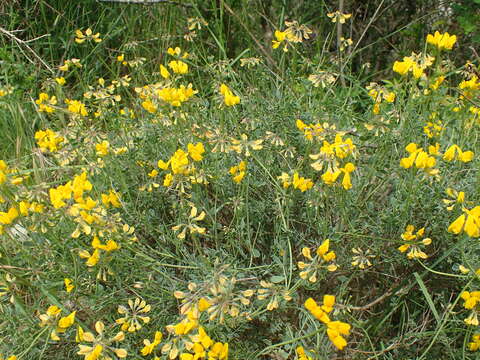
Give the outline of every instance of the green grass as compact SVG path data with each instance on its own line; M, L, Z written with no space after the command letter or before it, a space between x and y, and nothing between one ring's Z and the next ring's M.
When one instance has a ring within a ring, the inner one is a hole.
M438 59L426 70L426 79L415 80L411 73L402 77L388 68L360 71L358 61L367 55L368 46L347 55L335 49L337 27L326 16L320 25L302 15L307 5L256 5L255 12L245 5L210 1L201 7L85 3L62 8L60 2L31 1L4 28L23 27L22 40L49 34L30 43L18 43L8 35L2 37L0 87L13 86L13 93L0 97L0 159L6 160L7 180L0 185L0 211L20 208L20 201L43 203L42 214L30 211L5 225L0 237L0 354L21 359L82 358L75 340L78 325L95 335L95 322L104 321L106 339L120 332L118 308L136 297L151 305L150 321L111 347L128 350L128 359L154 358L141 356L144 338L152 341L156 330L164 334L156 356L169 358L159 351L173 337L165 328L184 319L177 291L190 292L196 302L203 296L213 305L198 320L215 342L229 343L229 359L295 359L297 346L303 346L313 359L476 359L476 354L467 348L478 328L463 322L471 312L463 307L462 292L478 290L478 237L448 233L447 227L462 214L462 206L470 210L479 203L478 118L469 107L479 107L477 89L470 98L460 98L459 82L468 77L455 55L466 46L459 40L453 50L440 53L422 40L405 50L426 51ZM356 149L344 159L337 156L339 167L355 163L351 189L343 189L340 179L328 186L311 165L325 139L332 143L337 133L351 139ZM89 213L102 218L72 237L80 222L74 199L55 209L49 193L84 172L93 186L82 194L99 202ZM201 142L206 149L193 174L205 174L206 183L193 183L183 176L184 192L176 186L163 186L166 173L156 162L169 160L177 150ZM326 325L314 318L303 305L312 296L320 305L325 294L336 295L336 308L328 316L351 325L348 345L340 352L327 337ZM189 85L199 92L178 108L160 101L154 115L141 107L145 100L138 95L143 85L160 83L159 87ZM315 26L317 37L290 46L288 52L273 49L265 30L285 29L284 18ZM301 279L299 261L310 262L301 254L304 247L312 249L312 256L326 238L336 255L337 271L318 270L316 283ZM435 156L439 176L428 175L415 167L403 169L399 160L409 155L405 148L411 141L426 150L429 145L440 144L440 155ZM401 237L409 223L417 230L425 226L425 237L431 237L431 245L420 245L428 259L408 259L398 248L406 242ZM158 68L174 59L166 50L175 45L190 53L188 73L163 80ZM83 249L93 254L92 241L95 233L103 244L114 239L120 248L107 253L103 249L98 264L89 267L79 255ZM58 151L42 151L34 137L37 131L50 129L65 138ZM297 118L307 124L327 123L336 127L309 141L296 125ZM304 192L292 187L285 189L279 176L297 172L315 185ZM377 115L367 88L374 79L379 89L396 94L395 102L382 101ZM451 144L475 152L472 162L446 161L441 158ZM466 192L466 202L448 212L443 201L447 187ZM60 318L76 310L75 323L54 341L49 336ZM184 40L188 18L201 16L209 22L198 31L194 42ZM101 98L85 97L87 91L102 91L112 83L129 74L130 84L115 88ZM102 43L74 41L76 29L100 31ZM57 97L54 113L42 112L36 102L41 92ZM446 129L429 139L423 131L433 112ZM226 83L242 102L229 108L219 93L219 84ZM351 264L357 248L371 255L372 265L362 269ZM263 140L247 153L230 148L245 133L249 141ZM244 159L247 163L246 176L236 185L228 170ZM64 99L84 101L89 116L80 116L67 109ZM62 314L47 326L39 326L49 305L59 306ZM308 80L310 74L332 74L336 80L317 88ZM205 228L205 234L187 232L184 239L172 228L187 224ZM66 59L79 58L84 67L62 73L58 68ZM100 199L112 189L120 196L120 207L108 207ZM266 281L275 290L279 308L271 309L273 297L262 298ZM442 73L447 78L437 90L423 91ZM144 58L138 66L123 66L116 57L124 53L126 62ZM108 140L111 150L104 156L97 153L96 145ZM256 57L261 63L250 68L241 66L241 59ZM216 307L228 309L223 315L208 319ZM314 9L322 14L333 9L324 2ZM64 278L73 280L73 292L65 292ZM54 78L64 75L67 85L57 85ZM53 74L35 58L34 52L53 70ZM464 275L459 269L460 264L471 271ZM99 87L99 77L106 81L103 90ZM148 175L154 169L160 173L155 178ZM21 185L11 182L22 175ZM190 214L192 205L199 211L193 216ZM122 225L135 227L131 234ZM126 146L126 153L114 153Z

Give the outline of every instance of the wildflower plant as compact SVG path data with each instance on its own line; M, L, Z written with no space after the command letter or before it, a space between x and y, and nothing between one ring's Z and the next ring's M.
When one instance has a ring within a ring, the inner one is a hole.
M302 254L309 262L299 261L297 265L301 271L299 275L301 279L307 280L313 283L317 281L319 275L324 275L324 271L332 272L337 270L338 266L335 262L336 257L336 253L331 250L329 252L330 243L330 239L325 239L315 252L314 258L311 253L310 248L304 247L302 250Z
M97 7L93 13L83 5L66 6L60 15L41 5L41 17L21 35L0 27L0 32L20 46L2 60L0 96L0 222L0 314L3 338L0 352L13 358L82 358L89 360L132 358L185 360L241 358L316 359L322 357L398 357L427 359L437 354L473 360L480 345L478 321L480 299L478 295L480 218L477 181L480 75L476 61L457 63L470 51L457 35L430 30L431 24L411 31L432 32L419 47L401 55L383 70L370 54L380 54L381 42L368 47L376 28L357 36L367 18L342 7L310 20L288 18L297 11L287 5L276 15L277 3L261 11L237 5L195 2L166 8L148 7ZM55 33L41 49L43 34L35 34L44 19L55 19ZM273 42L270 50L261 46L260 35ZM374 20L382 24L389 11ZM415 228L410 223L423 223L429 226ZM329 293L318 299L319 288ZM100 20L88 25L94 13ZM325 239L315 245L306 239ZM86 27L71 28L79 21ZM195 17L183 16L193 10ZM406 43L395 43L404 50Z
M123 331L134 332L140 330L142 327L142 323L146 324L150 322L150 317L144 315L150 312L151 306L146 303L146 301L139 298L135 298L135 300L131 299L128 300L128 307L120 305L117 310L119 314L123 315L123 317L116 319L116 323L121 325L121 330Z

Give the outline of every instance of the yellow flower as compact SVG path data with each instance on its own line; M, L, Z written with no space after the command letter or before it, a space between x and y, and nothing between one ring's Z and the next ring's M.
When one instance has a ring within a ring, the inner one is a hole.
M240 98L239 96L235 96L228 86L224 84L221 84L219 92L224 96L224 102L226 106L232 106L236 105L240 103Z
M464 308L468 309L472 309L478 304L480 304L480 291L473 291L471 292L466 291L462 292L461 297L465 302L464 304Z
M49 95L45 93L40 93L38 99L34 102L39 106L39 110L40 112L53 113L55 110L56 109L52 106L57 104L57 100L55 96L49 97Z
M355 170L355 166L351 163L347 163L344 168L341 168L340 171L344 172L344 176L342 181L342 185L345 190L348 190L352 188L350 173L351 173Z
M13 207L12 207L6 212L0 212L0 224L4 225L8 225L12 223L19 215L19 213L17 209Z
M332 19L330 20L334 23L339 22L342 24L344 24L350 17L351 19L352 14L345 13L341 13L341 12L337 10L337 11L331 13L327 13L327 16Z
M96 153L97 155L102 156L106 156L109 152L109 147L110 145L108 141L105 140L95 145Z
M162 339L162 334L160 331L156 331L155 333L153 342L151 342L147 339L143 339L145 340L143 342L145 346L142 348L141 353L144 357L152 353L155 348L159 345Z
M97 360L101 358L101 355L103 350L103 346L99 344L97 344L93 347L83 345L79 345L79 351L76 353L79 355L83 355L85 356L84 360Z
M157 107L152 101L148 100L144 101L143 101L141 105L147 111L151 113L155 113L157 111Z
M172 70L175 73L181 74L185 74L188 73L188 64L180 60L177 61L173 60L168 63L168 65Z
M317 304L313 298L309 298L305 301L304 305L307 310L318 320L326 324L330 323L330 319L327 313Z
M213 345L208 353L208 359L211 360L224 360L228 359L228 343L223 344L223 343L218 342Z
M87 259L86 264L88 267L92 267L96 265L99 262L100 258L100 251L99 249L95 249L93 253L91 255L88 251L84 250L83 250L79 252L79 256L82 258Z
M477 206L470 210L462 207L463 214L457 218L454 222L450 224L447 231L454 234L458 234L464 231L468 236L473 237L480 237L480 206Z
M435 158L431 156L420 148L415 143L411 143L406 146L405 150L411 154L407 158L402 158L400 162L400 166L407 169L415 165L415 167L422 170L429 175L434 175L438 174L438 169L434 169L436 162Z
M477 351L480 347L480 333L477 333L472 336L472 341L468 344L471 351Z
M449 50L451 50L457 39L456 35L451 35L447 32L443 34L441 34L437 31L433 34L435 35L428 34L426 39L427 43L431 44L435 46L440 50L444 49Z
M60 146L64 141L64 138L60 136L56 133L49 129L44 130L46 131L37 131L34 136L42 152L46 152L47 150L53 153L59 150Z
M298 346L296 349L296 353L298 356L298 360L313 360L313 358L307 355L305 352L304 348L302 346Z
M65 286L67 293L70 293L73 289L74 288L73 281L71 279L67 278L65 278L64 281Z
M424 234L425 228L420 228L414 235L414 225L407 225L406 230L400 237L406 242L397 249L403 253L410 249L410 250L407 254L408 259L413 259L417 258L424 259L428 258L427 254L422 251L419 246L422 245L431 245L431 238L422 238Z
M65 331L68 327L72 326L75 320L75 317L76 311L74 311L67 316L60 319L58 323L58 327L61 330L57 329L57 332L61 332Z
M312 188L314 184L312 180L302 177L299 176L298 172L295 172L293 176L292 183L292 184L295 189L299 189L302 193L303 192Z
M276 30L274 34L276 40L272 40L272 47L273 49L277 49L284 40L286 39L287 34L288 33L277 30ZM284 50L285 52L287 48L285 46Z
M72 100L66 99L65 102L68 105L67 110L75 114L78 114L82 116L87 116L88 114L88 112L84 104L81 102L77 100Z
M201 161L203 158L203 156L202 156L205 151L203 144L203 143L200 142L194 145L190 143L187 146L188 153L191 158L195 161Z
M173 106L177 107L181 106L182 103L186 101L191 97L199 91L193 90L191 83L186 88L185 85L181 85L180 88L163 88L156 91L156 93L160 99L168 103Z
M170 76L170 74L166 67L162 65L160 65L160 73L163 78L168 79Z
M446 151L443 157L444 160L448 162L452 161L455 159L457 159L462 162L469 162L473 160L474 154L472 151L462 151L458 145L454 144L453 143Z
M129 299L128 302L129 307L124 306L122 305L118 307L118 313L124 315L124 317L117 319L116 323L121 325L121 330L124 331L134 332L142 328L142 326L139 320L146 324L150 321L150 317L142 315L151 311L151 306L146 304L145 300L138 298L134 299L136 300Z
M351 327L349 324L339 321L332 321L327 324L327 334L329 338L336 348L337 347L341 351L347 344L347 342L343 336L349 336Z
M167 49L167 53L172 56L179 56L181 53L181 49L179 47L175 47L175 49L174 49L170 47Z
M97 43L101 42L102 40L100 37L100 33L93 34L93 32L89 27L84 33L80 30L79 29L75 31L76 39L75 37L75 42L79 43L79 44L92 40Z
M65 85L66 81L64 77L58 77L56 78L55 79L55 80L57 83L58 84L61 86Z
M404 61L400 62L401 61L395 61L393 67L393 71L399 73L400 75L404 75L408 73L410 70L413 64L413 63L408 61Z
M232 177L233 181L238 184L242 181L246 174L247 165L247 161L241 161L238 165L234 166L229 169L229 172Z

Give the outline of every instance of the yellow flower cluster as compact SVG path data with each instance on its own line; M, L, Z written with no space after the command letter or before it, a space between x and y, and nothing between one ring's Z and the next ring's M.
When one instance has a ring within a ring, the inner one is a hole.
M323 323L327 326L327 334L330 340L337 349L343 350L347 344L347 342L344 337L349 335L351 327L350 324L344 322L331 320L328 314L333 310L335 303L335 295L324 295L322 305L318 305L313 298L308 298L305 302L304 306L315 318Z
M366 88L368 91L368 95L373 99L374 103L373 112L375 115L380 113L380 105L384 99L387 103L393 103L396 96L394 92L388 91L385 87L380 85L376 83L370 83Z
M455 160L457 160L465 163L473 160L474 154L472 151L462 151L460 147L458 145L454 144L453 144L446 150L443 156L443 160L447 161L448 162Z
M62 310L56 306L54 305L48 307L46 313L39 315L40 323L41 328L46 326L50 328L50 337L52 341L60 341L58 334L63 333L70 327L72 326L75 320L75 311L64 317L61 317Z
M93 32L91 28L87 28L84 33L79 29L78 28L75 32L76 37L75 40L76 43L81 44L85 42L86 41L93 41L97 43L99 43L103 40L100 38L100 33L93 34Z
M76 342L85 342L92 343L88 345L82 344L78 344L79 348L78 355L83 355L85 360L91 360L112 359L111 354L115 354L116 357L121 358L126 358L128 354L125 349L112 346L113 343L120 342L125 339L125 335L123 331L118 332L114 337L107 337L105 333L105 324L101 321L97 321L95 324L95 329L97 336L90 332L86 332L79 326L77 330Z
M437 175L440 171L434 168L436 164L435 156L441 155L439 150L440 146L437 142L435 146L430 145L428 149L428 153L424 151L421 147L414 143L410 143L405 149L410 154L407 158L402 158L400 162L400 166L407 169L415 165L416 169L421 169L429 175ZM444 161L449 162L456 160L466 163L473 160L474 154L472 151L462 151L458 145L452 144L445 152L442 157Z
M64 138L57 133L49 129L44 130L46 131L37 131L34 136L36 141L42 152L50 151L51 153L58 151L62 142L64 142Z
M134 332L140 330L142 327L140 320L146 324L150 322L150 317L143 315L151 311L151 306L146 303L146 301L139 298L134 299L136 300L128 299L128 307L120 305L117 310L119 314L123 315L123 317L116 319L116 323L121 325L121 330L123 331Z
M229 169L229 172L232 177L233 181L238 184L242 181L246 174L247 166L247 162L245 161L240 161L240 163L239 164L234 166Z
M87 116L88 115L88 111L84 103L80 102L82 101L66 99L65 102L68 106L67 109L69 112L83 116Z
M435 119L436 117L436 113L433 113L430 117L423 129L424 133L426 134L428 138L432 138L437 137L442 134L445 129L444 125L442 123L439 119Z
M81 174L74 177L73 181L69 181L63 185L49 189L50 202L56 210L68 206L66 214L72 217L78 225L73 233L71 234L72 238L78 238L82 233L88 236L92 236L91 245L93 249L93 254L86 250L82 250L78 253L80 257L86 259L86 264L89 268L98 264L102 251L109 253L120 248L118 244L112 237L103 244L100 239L107 236L121 236L117 229L120 225L120 220L115 216L107 217L107 209L111 206L116 207L120 207L121 205L117 194L111 190L106 194L101 194L101 198L103 207L96 201L89 196L84 198L84 193L92 190L92 185L88 179L85 171ZM122 230L125 235L132 235L134 229L127 225L123 225Z
M352 186L350 174L355 170L354 164L350 162L341 167L339 160L343 160L347 157L354 154L355 146L350 138L343 140L343 134L338 132L335 136L334 142L331 143L324 139L319 153L308 155L312 160L316 160L310 166L317 171L321 171L325 167L326 169L321 178L326 185L334 185L343 173L342 185L345 190L349 190Z
M182 103L188 101L191 97L197 93L197 91L193 89L192 84L187 85L189 86L182 85L178 88L168 87L157 90L157 94L158 98L171 105L175 107L178 107L182 105Z
M230 88L226 85L222 83L220 86L219 90L220 94L224 97L224 104L227 106L234 106L240 103L240 97L233 94L233 93Z
M80 63L80 59L74 58L70 59L65 60L63 65L59 66L59 70L65 72L69 70L72 65L75 68L82 68L82 64Z
M168 65L173 72L177 74L184 74L188 73L188 64L180 60L173 60L169 62Z
M295 171L293 175L293 177L287 173L283 172L282 173L278 178L282 183L284 189L286 189L291 186L295 189L297 189L303 192L312 188L314 184L312 180L311 179L302 177Z
M56 96L48 97L50 96L46 93L40 93L38 98L35 102L39 107L39 111L41 112L52 113L56 110L53 106L57 104L57 101Z
M475 95L476 92L480 90L480 80L477 75L472 75L469 80L462 80L458 86L460 90L464 90L461 97L465 97L468 99L472 99Z
M202 311L196 308L190 310L181 321L175 324L166 326L166 329L170 336L160 348L160 353L169 359L190 360L204 359L213 360L224 360L228 359L228 343L216 342L210 338L206 331L199 323L199 316ZM144 346L141 350L141 355L146 356L155 353L162 342L163 337L161 332L156 331L153 342L147 339L144 340ZM160 359L160 357L155 356L155 359Z
M283 49L284 53L288 51L288 46L293 43L300 43L306 40L310 39L310 35L313 32L306 25L300 24L296 21L284 21L287 28L283 31L276 30L274 34L276 40L272 40L272 48L275 49L279 48L282 43L285 43Z
M427 35L426 42L435 46L440 50L446 49L447 50L451 50L456 42L457 38L456 35L451 35L447 32L442 34L437 31L433 34L435 35L429 34Z
M467 325L478 326L480 325L478 318L478 314L480 311L480 291L473 291L471 292L465 291L461 293L461 297L464 301L463 305L465 309L472 310L470 315L464 320Z
M184 240L188 231L190 235L197 234L206 234L206 228L200 227L197 223L204 220L206 215L205 211L201 211L198 215L198 210L195 205L191 204L190 213L188 217L187 223L183 223L173 226L172 229L173 231L177 231L181 230L177 236L177 238Z
M410 155L408 157L400 159L400 166L406 169L410 168L414 166L418 169L422 169L426 174L431 175L436 175L439 173L439 169L433 169L436 164L436 159L428 154L437 153L434 147L429 147L429 153L425 152L421 147L414 143L410 143L405 149Z
M401 236L402 240L406 242L397 249L403 253L409 250L407 254L408 259L417 259L415 258L425 259L428 257L427 254L422 251L419 246L422 245L430 245L432 241L430 238L422 238L425 232L425 228L420 228L414 235L414 229L415 229L413 225L407 225L405 232Z
M302 270L299 275L301 279L309 281L313 283L317 281L317 277L318 273L324 269L328 270L330 272L336 271L338 267L335 262L336 256L335 251L329 251L330 240L326 238L322 243L316 250L316 256L312 257L310 249L305 246L302 250L302 255L311 262L305 263L307 262L299 261L297 264L300 270Z
M412 72L415 79L418 79L424 75L425 75L424 70L432 65L435 58L431 56L412 53L411 57L404 57L402 61L395 61L393 67L393 71L405 76L408 72Z
M167 49L167 53L172 56L179 57L181 56L182 51L180 47L176 47L174 48L170 47ZM181 58L185 59L188 58L189 54L186 52L185 51L181 57Z
M305 353L305 348L304 350L303 346L299 346L296 348L296 352L298 359L299 360L313 360L313 358Z
M203 158L203 154L205 150L202 142L195 144L189 143L187 146L187 152L181 149L179 149L172 155L168 161L159 160L157 165L161 170L170 171L164 176L163 186L168 187L172 186L172 184L177 184L186 179L193 183L204 183L203 179L195 176L196 168L195 170L194 162L200 162Z
M457 218L454 222L450 224L448 228L448 232L458 235L463 231L469 236L475 238L480 236L480 206L476 206L469 210L469 209L462 207L463 214Z
M472 336L472 341L468 344L471 351L477 351L480 347L480 333L477 333Z
M321 123L311 124L305 124L302 120L298 119L296 121L296 126L299 130L303 132L305 138L309 140L309 141L318 140L323 140L323 139L325 135L326 127L328 130L329 126L328 123L320 124Z
M39 202L34 202L20 201L19 203L14 205L10 207L6 212L0 211L0 235L4 233L6 225L11 225L20 215L24 216L28 216L29 212L38 213L44 213L44 205L37 203Z
M65 289L67 293L69 293L73 290L75 286L70 278L65 278L64 281Z

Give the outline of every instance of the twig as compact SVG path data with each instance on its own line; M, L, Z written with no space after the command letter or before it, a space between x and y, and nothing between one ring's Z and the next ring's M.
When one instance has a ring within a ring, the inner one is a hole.
M375 12L367 25L361 35L359 39L357 40L355 45L346 61L342 64L341 69L342 73L346 65L352 56L362 40L365 35L372 24L376 19L379 12L382 7L385 0L382 0L378 6Z
M15 266L7 265L0 265L0 269L11 269L22 270L31 271L34 269L28 268L24 268Z
M6 35L15 41L19 45L20 49L22 45L30 51L53 75L54 72L50 66L29 46L27 42L22 40L15 36L12 32L0 27L0 32ZM32 62L31 59L30 59L26 56L28 60ZM33 40L28 40L31 41Z
M341 308L345 308L349 310L358 311L363 311L367 310L372 307L381 302L385 299L393 294L393 290L398 285L394 285L385 293L373 301L365 305L361 306L352 306L339 304L337 305ZM409 287L408 285L396 291L397 293L401 292Z

